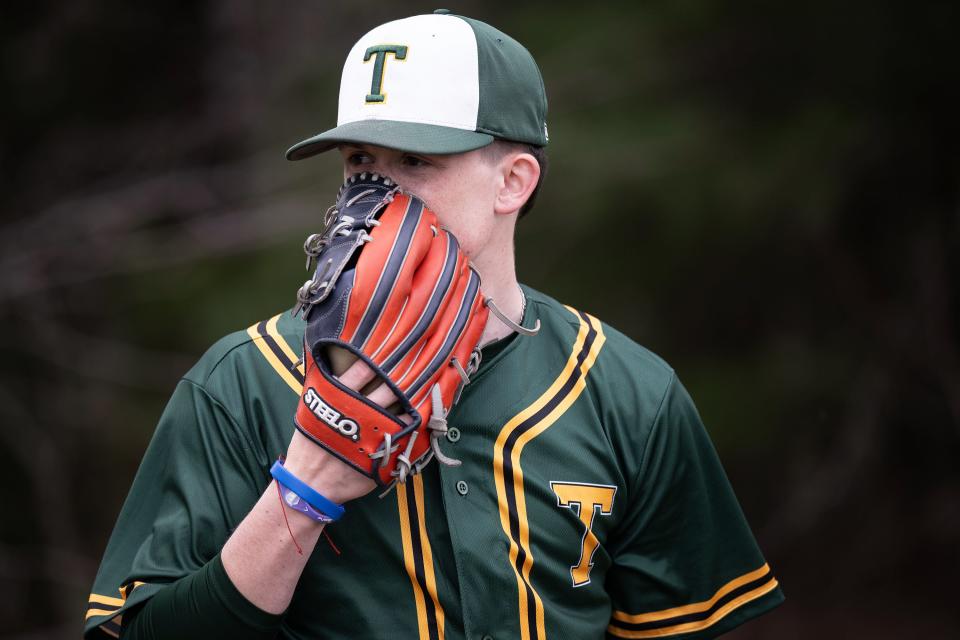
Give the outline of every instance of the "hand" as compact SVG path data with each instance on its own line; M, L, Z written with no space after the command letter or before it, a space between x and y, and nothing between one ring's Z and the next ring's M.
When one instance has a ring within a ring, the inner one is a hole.
M285 466L290 472L326 497L339 504L361 497L369 493L377 486L375 482L346 464L295 429L287 451ZM352 390L359 391L368 385L374 378L374 373L361 359L349 358L353 360L352 364L343 363L340 368L346 365L346 369L337 379ZM387 408L396 402L397 398L385 384L381 384L366 395L369 400ZM409 421L408 416L403 416L404 421Z

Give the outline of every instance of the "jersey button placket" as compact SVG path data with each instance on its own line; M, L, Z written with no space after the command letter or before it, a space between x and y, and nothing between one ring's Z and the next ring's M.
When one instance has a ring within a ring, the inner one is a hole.
M446 433L446 437L449 442L454 443L458 442L461 437L461 433L459 429L455 427L450 427ZM463 480L457 481L455 486L458 493L462 496L466 496L470 490L467 482Z

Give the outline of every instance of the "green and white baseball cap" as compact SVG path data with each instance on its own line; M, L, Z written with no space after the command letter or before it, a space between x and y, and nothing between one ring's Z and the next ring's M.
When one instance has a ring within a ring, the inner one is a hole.
M445 154L469 151L488 145L496 138L542 146L547 144L546 110L547 102L541 74L531 54L517 41L485 23L440 9L432 14L409 17L378 26L362 37L352 48L344 65L340 88L337 126L294 145L285 154L289 160L303 159L328 150L342 143L369 144L425 154Z

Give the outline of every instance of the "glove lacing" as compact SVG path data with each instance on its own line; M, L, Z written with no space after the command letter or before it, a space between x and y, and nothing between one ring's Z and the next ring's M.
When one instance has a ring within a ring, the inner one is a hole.
M310 270L313 263L334 238L350 236L357 222L352 216L341 216L336 204L329 206L324 215L324 228L322 232L309 235L303 245L306 256L306 270ZM330 258L322 269L317 271L313 277L305 282L297 292L297 304L293 313L294 317L301 311L308 312L317 294L332 284L328 278L334 262ZM383 175L383 185L393 187L371 211L375 212L381 210L393 201L395 194L403 190L389 178ZM357 200L376 192L376 189L367 189L352 197L345 203L344 209L350 208ZM341 187L341 192L358 179L365 180L368 174L364 172L350 177ZM379 227L381 223L370 214L363 221L365 228ZM359 235L360 245L373 241L372 235L362 230ZM380 179L381 175L374 173L369 176L374 180ZM340 193L337 199L339 203Z
M531 328L527 328L515 322L501 312L494 302L492 297L485 297L484 303L497 319L513 331L525 336L533 336L537 335L540 329L540 319L536 320L535 325ZM520 292L523 300L523 305L521 313L521 322L526 306L526 298L521 288Z
M447 466L460 466L462 462L443 453L440 447L440 439L448 434L447 416L449 412L443 405L440 385L435 383L431 389L432 410L426 426L430 439L430 450L417 461L410 461L410 455L420 431L412 432L404 452L397 456L397 468L390 473L395 478L379 497L384 498L397 483L405 483L410 476L420 473L425 466L435 458L441 463ZM470 382L470 376L478 370L482 357L480 349L473 349L466 369L461 365L457 358L452 358L450 364L455 367L462 380L458 386L453 403L457 402L464 386ZM384 434L384 447L376 452L367 455L371 458L387 460L398 447L398 445L392 445L390 434Z

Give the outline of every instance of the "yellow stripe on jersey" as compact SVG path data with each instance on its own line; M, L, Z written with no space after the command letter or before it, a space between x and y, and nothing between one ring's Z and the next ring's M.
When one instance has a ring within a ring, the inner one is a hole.
M124 605L127 598L137 588L145 584L141 580L119 587L120 598L91 593L88 600L88 608L85 614L85 619L97 616L114 616L100 624L99 628L104 632L114 637L119 638L123 615L116 612Z
M123 605L126 599L122 598L118 598L100 595L92 592L89 597L89 603L108 605L115 607L119 607Z
M291 364L297 362L300 358L280 334L277 327L280 314L277 314L266 323L266 330L268 335L274 339L288 359ZM304 363L300 362L296 367L302 377L304 373Z
M298 396L302 390L302 383L295 375L291 369L293 364L298 358L294 357L287 359L286 355L294 353L276 330L276 324L279 314L266 322L259 323L248 328L247 332L264 357L277 373ZM272 335L268 329L272 322L273 332ZM271 348L276 345L277 349Z
M117 588L122 597L114 597L93 593L90 594L88 600L88 608L86 612L85 619L95 616L113 614L124 605L127 598L135 589L145 584L143 581L136 581ZM117 616L115 620L119 621L121 616Z
M535 401L512 418L501 430L494 447L494 477L498 497L501 525L510 542L509 559L517 581L521 640L543 640L546 636L542 600L529 580L534 560L531 552L522 471L520 459L524 446L551 426L573 404L585 387L587 374L597 358L605 340L599 321L588 315L567 307L579 320L580 326L569 357L563 369L545 392Z
M125 585L119 589L121 593L125 599L128 598L133 591L146 583L142 581L133 581L135 582Z
M438 599L432 551L427 534L425 521L424 506L423 483L422 476L418 474L413 478L415 499L418 518L423 564L427 590L435 613L435 627L437 631L438 640L444 640L444 628L445 624L444 613Z
M423 487L423 481L421 475L415 475L410 482L413 484L412 490L407 484L397 484L397 495L405 566L413 588L418 624L418 637L422 640L444 640L444 612L438 600L432 553L425 525Z
M108 610L92 608L87 610L85 617L85 619L89 619L91 617L98 616L115 614L117 610L113 609Z
M761 597L776 588L779 583L773 576L768 565L764 563L762 567L738 577L720 587L710 599L664 610L638 614L632 614L615 610L607 630L612 635L624 638L654 638L703 630L717 623L731 612L748 603ZM700 620L689 620L690 615L704 614ZM685 617L685 621L678 620Z
M425 598L417 573L417 560L413 545L410 517L410 511L407 507L408 501L408 487L404 484L397 484L396 490L400 520L401 535L404 557L404 563L413 588L417 617L419 636L421 640L429 639L429 634Z

